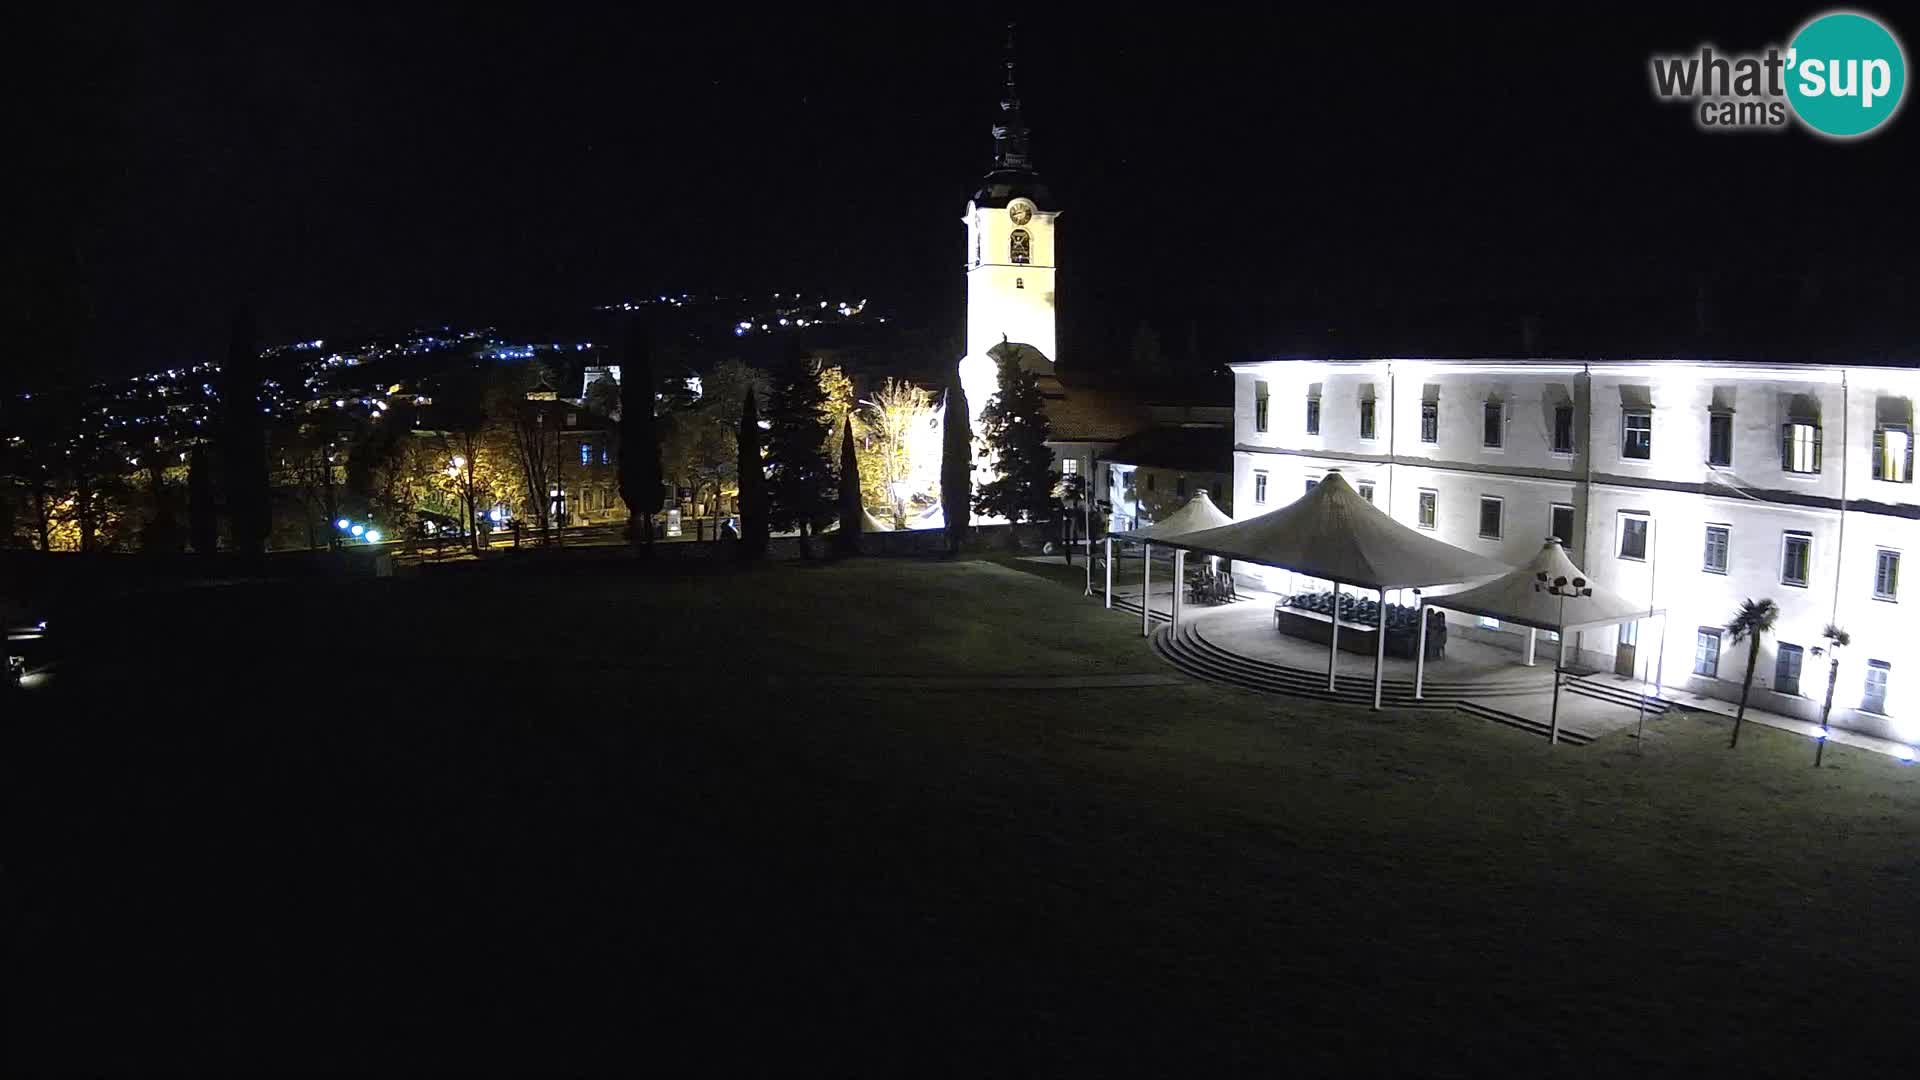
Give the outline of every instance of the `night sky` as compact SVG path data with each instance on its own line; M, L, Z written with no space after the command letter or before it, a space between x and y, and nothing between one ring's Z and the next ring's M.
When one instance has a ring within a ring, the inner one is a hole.
M962 329L962 207L989 159L1005 14L957 6L918 22L792 6L792 15L710 21L658 8L549 4L499 14L486 5L308 5L227 13L66 7L35 39L19 160L35 192L21 215L10 306L24 320L8 381L150 368L219 354L233 307L255 305L266 341L344 335L442 321L527 325L622 297L666 291L816 291L870 297L913 325ZM1037 164L1061 203L1063 358L1070 365L1118 362L1143 319L1178 353L1195 344L1210 362L1293 349L1417 348L1435 354L1518 349L1520 318L1532 315L1548 352L1622 349L1906 357L1916 355L1915 116L1909 106L1884 133L1855 144L1826 143L1801 132L1711 137L1648 92L1647 55L1712 42L1735 51L1782 41L1815 7L1685 13L1665 4L1581 20L1341 7L1245 21L1183 10L1090 19L1021 13L1021 86Z

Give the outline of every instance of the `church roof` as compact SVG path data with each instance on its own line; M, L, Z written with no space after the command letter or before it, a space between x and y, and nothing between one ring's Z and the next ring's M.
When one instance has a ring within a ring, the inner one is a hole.
M995 142L995 167L983 179L973 198L974 205L1001 209L1015 198L1024 197L1044 207L1050 207L1052 196L1033 168L1028 141L1030 132L1024 121L1015 78L1014 27L1009 24L1005 56L1005 90L992 131Z
M1143 403L1129 395L1091 390L1063 388L1058 394L1045 396L1045 407L1051 429L1050 442L1117 442L1150 426L1151 418Z
M1126 465L1164 468L1188 472L1208 472L1230 474L1232 470L1232 435L1225 427L1171 427L1161 426L1136 432L1125 437L1116 446L1100 454L1101 460Z

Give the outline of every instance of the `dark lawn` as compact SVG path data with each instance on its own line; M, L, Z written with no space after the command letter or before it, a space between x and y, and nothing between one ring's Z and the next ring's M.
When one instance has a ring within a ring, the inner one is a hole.
M826 688L808 674L1159 672L1134 623L1053 580L988 563L865 562L644 576L622 566L456 568L401 583L200 590L159 618L157 597L64 621L69 659L53 687L8 719L10 1054L30 1066L143 1069L734 1067L988 1074L1242 1068L1478 1074L1534 1062L1562 1072L1897 1069L1910 1062L1920 991L1920 773L1840 746L1815 773L1805 741L1760 728L1727 753L1724 721L1681 716L1653 723L1644 757L1629 738L1573 750L1453 714L1371 714L1193 684L1151 689L983 692Z

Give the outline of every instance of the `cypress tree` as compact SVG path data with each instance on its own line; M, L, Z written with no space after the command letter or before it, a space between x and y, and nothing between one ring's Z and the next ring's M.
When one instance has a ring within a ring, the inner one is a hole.
M829 436L824 397L814 365L803 355L795 354L785 366L770 396L768 411L767 467L768 521L772 527L799 530L803 555L808 554L807 538L831 517L834 485L832 471L824 451Z
M765 468L762 455L758 412L753 389L749 386L744 396L737 434L737 467L741 524L740 556L744 559L754 559L764 555L767 546L769 531Z
M190 543L195 553L212 554L218 549L218 524L211 464L204 443L196 443L190 452L188 482ZM332 532L332 525L330 521L327 528Z
M996 477L982 486L975 499L975 508L983 514L1002 516L1010 522L1022 520L1034 521L1049 517L1054 508L1054 488L1059 476L1052 470L1053 452L1045 445L1051 433L1036 375L1022 367L1016 350L1006 349L998 357L999 389L982 411L983 437L995 459Z
M941 470L941 497L945 526L945 539L949 554L957 554L969 525L972 499L972 438L970 412L964 389L956 376L948 386L945 397Z
M838 549L843 554L858 554L862 525L861 478L859 472L851 420L849 416L844 424L840 453L839 488L839 527Z
M224 485L231 540L235 552L257 556L264 552L271 523L271 511L264 427L259 399L261 378L253 317L250 311L243 308L234 319L230 346L222 374Z
M658 431L654 414L654 383L648 327L627 323L624 337L621 392L621 413L617 481L622 499L629 508L631 541L639 553L651 553L653 515L661 506L663 481Z

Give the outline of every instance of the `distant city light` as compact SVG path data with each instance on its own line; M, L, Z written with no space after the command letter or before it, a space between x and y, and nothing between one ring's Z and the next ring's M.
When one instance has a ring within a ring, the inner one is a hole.
M356 537L362 536L366 531L365 526L360 524L353 524L350 530L351 534Z
M371 530L367 530L365 534L365 540L369 543L379 543L382 538L382 533L376 529Z
M345 518L341 518L336 521L336 527L342 530L346 530L350 528L352 524L350 520Z

